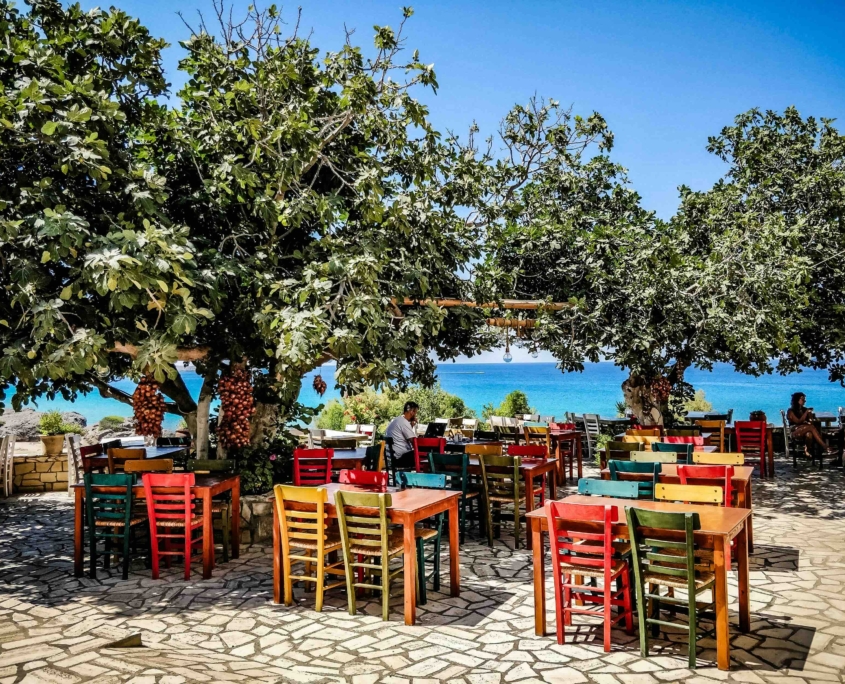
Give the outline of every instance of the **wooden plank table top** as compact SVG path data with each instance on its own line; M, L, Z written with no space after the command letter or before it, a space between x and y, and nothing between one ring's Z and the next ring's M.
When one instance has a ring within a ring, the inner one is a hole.
M404 556L404 612L405 624L414 625L416 620L416 543L414 527L416 523L444 512L448 512L450 559L450 592L452 596L460 596L459 533L458 503L461 495L459 491L416 488L400 489L393 487L382 488L333 483L320 486L328 491L328 500L324 510L328 518L337 518L337 512L334 503L335 491L391 493L392 502L386 513L390 521L403 526ZM282 551L280 527L275 500L271 497L271 503L274 514L273 537L274 553L273 557L274 589L274 603L282 603ZM287 502L286 507L308 509L310 505Z
M747 509L640 500L632 500L574 495L560 500L565 503L600 505L609 505L617 508L619 522L613 524L613 534L620 538L629 538L624 508L629 507L668 512L698 513L700 520L700 529L694 533L697 544L704 548L713 550L715 577L714 593L716 617L717 662L719 669L730 670L730 655L727 578L730 543L734 539L734 552L737 557L740 631L745 632L750 630L749 571L747 535L747 524L752 512ZM535 633L543 637L546 632L545 572L544 533L548 534L548 522L544 510L539 509L527 514L534 540L533 553L535 620ZM584 523L585 529L598 523Z
M154 447L124 447L127 449L143 449L145 452L144 459L169 458L186 453L190 450L190 446L178 446ZM86 470L102 470L108 467L108 459L107 454L83 457L86 464Z
M203 579L210 579L214 565L213 523L211 506L213 497L231 491L231 502L233 514L231 520L230 539L232 558L237 559L239 555L240 529L240 477L236 475L210 473L210 474L195 474L195 484L191 489L192 495L202 501L203 531ZM85 489L83 484L75 484L70 487L75 493L74 524L74 575L80 578L83 574L84 556L84 501ZM144 485L140 482L133 487L133 495L136 500L145 500ZM112 488L116 494L126 490L122 488Z

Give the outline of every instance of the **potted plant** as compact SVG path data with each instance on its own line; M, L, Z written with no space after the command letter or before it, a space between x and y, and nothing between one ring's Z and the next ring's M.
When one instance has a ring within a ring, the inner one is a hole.
M82 430L79 426L73 423L65 422L59 411L50 411L43 414L39 421L39 427L40 437L44 450L44 455L50 457L54 457L58 456L62 453L65 434L81 434Z

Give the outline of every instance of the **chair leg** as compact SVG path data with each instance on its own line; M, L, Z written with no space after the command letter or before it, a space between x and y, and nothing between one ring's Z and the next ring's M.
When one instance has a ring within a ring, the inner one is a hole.
M440 580L441 558L442 538L443 516L441 513L437 522L438 533L434 540L436 545L435 549L434 562L433 588L436 592L440 590Z
M515 541L514 548L515 550L519 548L520 538L520 520L519 503L520 502L516 501L514 507L514 537ZM529 493L529 495L533 496L533 493Z
M90 558L90 566L89 575L91 579L96 579L97 545L95 526L93 525L89 525Z
M613 593L613 585L611 580L604 583L603 607L604 621L603 629L604 645L604 652L611 652L611 636L612 610L611 601Z
M151 521L150 538L150 543L152 566L152 579L159 579L159 544L153 523Z
M625 614L626 633L630 635L634 634L634 628L632 606L632 601L630 576L626 568L620 575L622 579L623 603L623 607Z
M191 560L191 552L192 548L191 544L192 536L192 531L190 527L185 528L184 547L184 578L186 581L190 580Z
M293 580L291 579L292 567L292 563L288 554L283 554L282 563L283 561L284 586L284 602L286 606L291 606L293 603Z
M350 615L356 615L356 601L354 576L355 570L352 566L352 554L344 554L345 575L347 592L348 611Z
M322 558L319 558L316 566L316 585L315 610L321 613L323 605L325 588L325 566L326 560L324 555Z
M697 641L697 607L695 595L689 597L689 606L688 610L689 616L688 624L689 630L688 646L689 652L689 668L696 669L697 651L696 645Z
M127 525L124 529L123 549L122 570L122 580L128 580L129 565L130 559L130 548L131 526Z
M651 602L645 596L645 584L638 582L636 586L638 605L638 626L640 638L641 657L648 657L648 634L647 617L651 606L647 605Z
M230 509L231 503L223 510L221 518L222 526L223 561L228 562L229 560L230 530Z
M418 599L418 605L425 605L427 601L426 584L425 554L424 541L422 538L418 538L416 548L417 561L416 562L417 569L416 574L416 580Z
M389 564L390 558L388 556L383 558L381 567L382 573L382 615L384 621L388 621L389 617L390 580Z
M467 511L467 499L463 496L460 507L459 519L460 537L460 542L462 546L465 542L465 535Z
M489 500L485 498L485 513L486 527L488 542L488 546L492 548L493 546L493 532L492 509L492 504Z

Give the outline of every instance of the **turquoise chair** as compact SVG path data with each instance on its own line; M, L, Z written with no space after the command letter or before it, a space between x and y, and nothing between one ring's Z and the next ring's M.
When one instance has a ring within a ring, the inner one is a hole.
M583 495L618 498L635 499L639 499L639 488L637 482L629 481L618 481L594 479L583 478L578 481L578 493Z
M638 486L639 498L653 500L655 486L659 480L662 465L658 462L641 462L610 460L608 464L610 475L612 481L634 481ZM635 474L651 474L651 481L629 480L624 477L624 474Z
M673 453L678 454L678 461L681 462L681 459L685 459L684 463L691 463L691 459L694 448L694 444L680 444L660 442L652 442L652 451L656 452Z

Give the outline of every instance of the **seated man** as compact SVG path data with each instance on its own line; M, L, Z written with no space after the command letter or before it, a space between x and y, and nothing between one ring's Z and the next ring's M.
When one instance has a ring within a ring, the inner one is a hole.
M417 436L415 428L417 414L419 407L415 402L409 401L404 404L402 415L395 418L390 422L384 435L393 440L394 467L400 469L413 469L415 465L413 439Z

